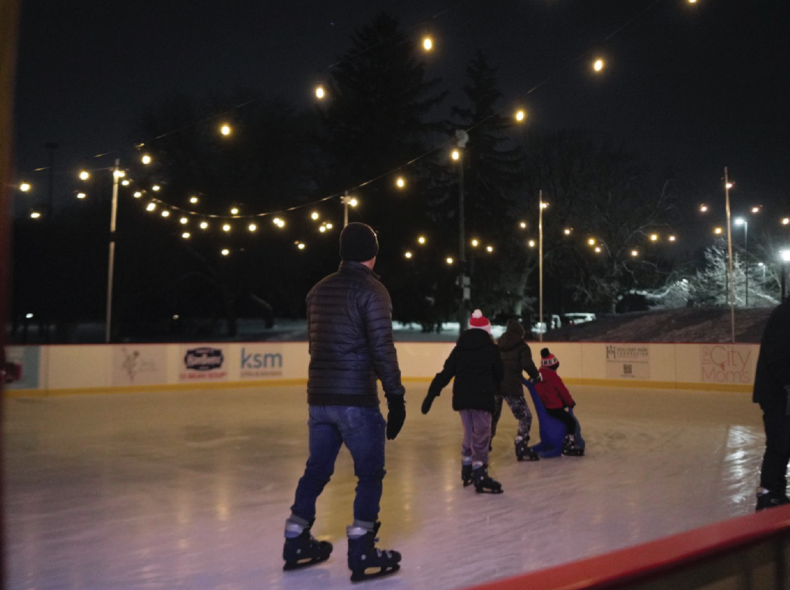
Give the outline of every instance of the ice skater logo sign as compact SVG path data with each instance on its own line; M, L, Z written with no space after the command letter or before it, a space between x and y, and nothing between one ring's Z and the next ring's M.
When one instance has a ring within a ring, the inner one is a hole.
M752 382L754 374L754 356L753 351L750 347L734 345L706 345L701 347L701 370L703 382L743 384Z
M211 379L220 379L226 377L227 373L222 367L224 360L222 349L210 347L200 347L185 350L184 363L185 371L181 373L180 378L184 380Z

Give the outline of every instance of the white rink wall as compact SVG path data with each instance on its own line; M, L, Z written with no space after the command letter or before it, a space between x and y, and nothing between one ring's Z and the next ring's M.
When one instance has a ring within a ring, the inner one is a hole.
M100 393L131 391L223 388L306 383L309 358L306 342L207 343L13 346L6 348L6 359L21 366L21 380L6 385L6 396ZM755 344L721 344L530 342L534 358L539 362L539 348L548 347L561 361L560 373L568 384L575 384L751 392L759 346ZM454 343L447 342L398 342L396 345L404 381L429 381L440 370Z

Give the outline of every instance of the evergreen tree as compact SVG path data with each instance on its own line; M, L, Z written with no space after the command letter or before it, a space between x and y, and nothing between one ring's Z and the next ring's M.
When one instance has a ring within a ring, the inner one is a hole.
M513 139L515 123L500 114L501 93L498 87L497 69L490 65L485 54L479 49L466 70L468 82L463 88L468 104L462 107L457 106L452 109L451 133L460 128L468 133L469 140L463 150L464 206L466 249L474 306L483 308L490 314L523 315L526 295L525 290L531 269L534 265L534 257L527 249L523 234L515 221L524 193L524 178L520 149ZM458 206L451 195L441 203L441 212L446 218L457 217Z

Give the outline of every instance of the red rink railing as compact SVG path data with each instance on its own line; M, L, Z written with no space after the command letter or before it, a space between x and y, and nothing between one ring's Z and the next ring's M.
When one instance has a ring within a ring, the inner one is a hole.
M709 590L783 590L790 587L787 564L790 535L790 505L771 509L607 554L476 586L466 590L600 590L604 589L677 590L702 589Z

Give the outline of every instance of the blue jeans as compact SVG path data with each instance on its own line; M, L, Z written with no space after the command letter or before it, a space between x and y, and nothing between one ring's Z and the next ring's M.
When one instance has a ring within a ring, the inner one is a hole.
M304 473L297 486L294 503L291 509L292 513L308 521L315 519L316 501L333 474L335 462L342 444L348 448L354 462L354 468L358 481L354 506L354 520L374 523L378 518L383 487L385 455L385 421L378 407L330 406L309 406L309 456Z

